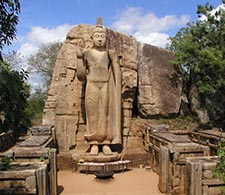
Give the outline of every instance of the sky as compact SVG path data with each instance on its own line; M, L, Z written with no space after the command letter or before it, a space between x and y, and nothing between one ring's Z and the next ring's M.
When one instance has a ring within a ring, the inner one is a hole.
M17 26L17 39L9 46L4 48L5 53L14 50L21 54L25 59L37 51L41 44L57 41L64 41L67 33L76 25L81 24L96 25L96 18L102 17L104 26L125 34L134 36L137 40L157 46L161 47L165 47L169 37L175 36L179 29L186 26L187 22L195 22L198 18L196 13L197 9L197 5L203 5L208 2L214 6L215 8L222 4L222 0L188 0L184 1L178 0L20 0L21 8L21 12L19 16L19 23ZM37 85L37 78L33 78L33 86Z

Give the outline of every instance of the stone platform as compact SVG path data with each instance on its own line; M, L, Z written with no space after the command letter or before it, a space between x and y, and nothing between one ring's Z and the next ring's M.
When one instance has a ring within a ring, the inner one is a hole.
M118 161L101 163L99 162L78 162L77 165L77 171L82 172L87 174L90 173L94 173L98 171L104 170L109 171L118 172L130 170L132 169L132 162L129 160L120 160Z
M120 160L121 156L121 154L116 153L118 152L114 152L110 155L105 155L102 153L98 153L100 154L96 156L94 155L90 155L89 153L85 153L75 154L72 156L75 161L79 162L80 159L86 162L109 162L116 161Z

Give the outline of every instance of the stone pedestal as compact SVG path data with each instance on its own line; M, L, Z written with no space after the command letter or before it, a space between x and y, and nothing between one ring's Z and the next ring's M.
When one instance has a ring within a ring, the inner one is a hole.
M81 162L77 163L77 170L84 173L88 174L89 173L95 173L99 171L108 171L117 172L131 170L132 168L132 162L128 160L123 160L125 161L118 160L120 161L108 162Z
M116 153L112 153L112 155L105 155L102 153L98 153L100 154L96 156L87 154L88 153L83 153L85 154L80 154L79 158L82 159L87 162L110 162L119 160L121 156L121 154Z

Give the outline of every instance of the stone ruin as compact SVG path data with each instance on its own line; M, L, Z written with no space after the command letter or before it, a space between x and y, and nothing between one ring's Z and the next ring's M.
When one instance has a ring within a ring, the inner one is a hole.
M107 49L114 49L119 57L122 73L122 127L123 147L125 147L130 134L131 119L133 115L138 115L145 118L160 116L166 117L178 114L181 102L181 93L182 87L181 82L175 83L173 79L174 68L170 61L173 57L173 53L169 51L147 44L138 42L134 37L107 29L107 35L108 37L106 45ZM44 108L43 125L51 125L55 127L56 131L56 135L59 151L69 151L75 148L75 150L83 149L87 147L84 138L85 130L84 89L84 84L77 79L77 58L76 53L79 48L87 49L91 48L93 44L90 37L93 30L94 26L84 25L78 25L71 29L67 35L66 39L58 55L56 62L51 84L49 90L47 100Z
M158 185L160 192L167 194L178 195L182 194L191 195L221 195L225 186L225 182L215 173L215 168L220 161L220 157L216 156L219 141L225 141L225 134L217 130L187 131L182 130L172 131L162 126L161 128L155 128L154 125L149 125L144 134L144 141L145 149L150 155L150 161L151 169L159 175L159 185Z
M19 142L12 147L0 141L0 194L11 194L13 195L18 194L51 195L57 195L57 189L58 185L57 180L57 167L56 160L57 150L55 149L54 128L50 126L36 126L31 128L31 135L24 140ZM11 136L0 135L0 140L4 140L5 143L12 142ZM1 147L3 143L5 145L9 147ZM10 160L4 162L7 158Z

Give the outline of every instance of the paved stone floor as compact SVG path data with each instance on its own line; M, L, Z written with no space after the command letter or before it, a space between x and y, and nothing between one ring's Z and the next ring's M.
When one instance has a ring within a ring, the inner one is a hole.
M114 174L113 179L103 180L95 179L95 175L91 174L87 175L76 172L73 173L69 171L62 171L58 172L58 185L59 185L58 189L61 195L164 195L158 191L158 179L159 179L157 174L151 171L139 168L137 168L130 171L118 173Z

